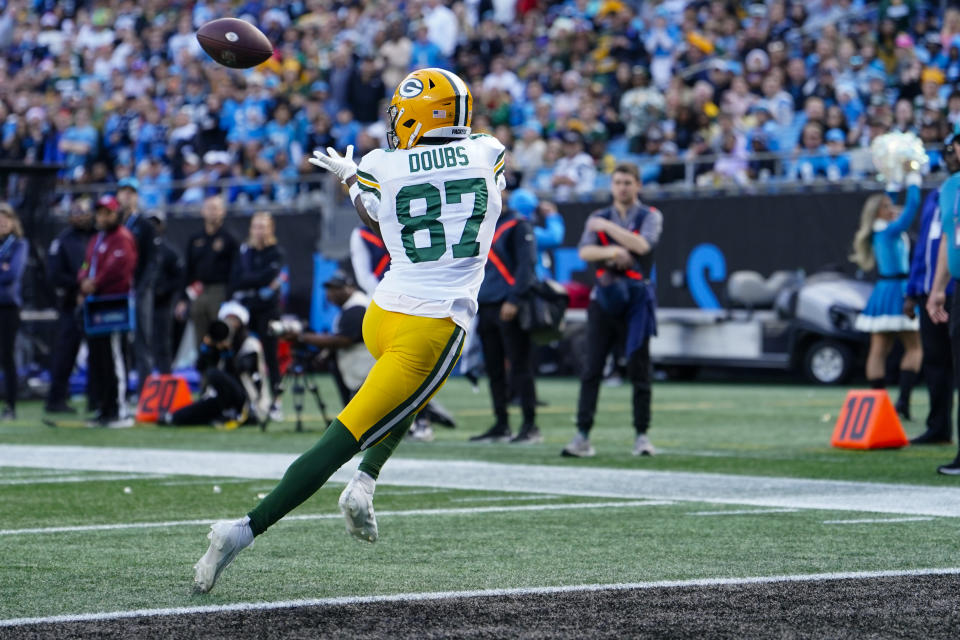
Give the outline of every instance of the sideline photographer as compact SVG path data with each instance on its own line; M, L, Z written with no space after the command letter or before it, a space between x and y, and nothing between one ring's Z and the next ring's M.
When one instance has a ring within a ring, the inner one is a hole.
M361 387L375 362L363 340L363 321L370 299L347 273L338 270L324 284L327 299L342 310L335 319L332 332L323 334L300 331L299 323L284 325L282 320L271 324L271 333L279 335L300 345L308 345L333 352L331 370L344 406ZM417 416L407 435L412 439L422 441L433 441L432 421L451 429L456 426L455 420L448 410L433 398Z
M173 413L167 413L158 420L158 424L176 426L221 423L229 429L248 423L260 423L265 419L272 401L262 343L248 332L249 313L243 305L230 300L222 305L218 313L218 320L210 324L207 335L203 337L196 365L197 369L204 372L205 387L199 400Z
M363 342L362 331L363 318L370 300L356 285L348 275L341 271L337 271L323 284L328 301L341 309L334 322L332 333L320 333L289 331L292 327L285 327L284 338L298 343L332 351L333 372L344 406L360 387L375 362L373 357Z

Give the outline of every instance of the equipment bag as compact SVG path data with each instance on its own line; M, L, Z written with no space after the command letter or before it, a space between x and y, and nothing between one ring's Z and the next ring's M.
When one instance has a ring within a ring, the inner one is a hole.
M535 282L525 299L520 303L518 313L518 322L521 329L530 333L531 337L535 343L545 344L562 338L565 311L569 305L569 295L564 287L554 280L546 279Z

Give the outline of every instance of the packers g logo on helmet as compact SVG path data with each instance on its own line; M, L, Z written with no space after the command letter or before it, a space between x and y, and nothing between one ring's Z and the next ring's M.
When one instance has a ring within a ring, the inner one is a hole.
M397 91L402 98L412 98L423 92L423 84L418 78L410 78L403 81L398 88Z
M465 138L471 134L472 108L472 96L466 84L455 73L439 68L428 68L412 72L400 82L388 107L388 126L387 137L390 148L408 149L422 142L424 138Z

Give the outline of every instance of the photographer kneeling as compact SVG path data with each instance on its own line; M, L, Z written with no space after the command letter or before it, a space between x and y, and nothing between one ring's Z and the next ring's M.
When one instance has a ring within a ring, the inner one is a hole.
M334 322L331 332L323 334L285 330L282 337L301 345L307 345L334 352L330 359L332 372L344 406L356 394L376 361L370 353L363 339L363 319L371 300L356 284L350 276L338 270L324 284L327 299L341 310ZM433 398L416 417L408 435L414 440L431 441L433 437L431 422L435 422L449 428L455 428L455 421L452 415Z
M328 301L341 309L334 322L332 333L288 332L281 337L298 343L332 351L333 372L344 406L360 387L375 362L363 341L362 332L363 319L370 299L359 289L348 275L341 271L337 271L323 284Z
M178 426L221 423L229 429L248 423L261 423L270 409L272 399L262 343L248 332L249 312L243 305L230 300L222 305L218 313L218 321L212 323L202 341L196 367L204 373L205 385L199 400L173 413L161 416L157 424Z

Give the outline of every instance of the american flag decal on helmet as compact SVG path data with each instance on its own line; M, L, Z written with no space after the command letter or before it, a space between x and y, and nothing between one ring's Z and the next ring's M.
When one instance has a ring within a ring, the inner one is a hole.
M436 119L443 119L447 117L447 114L445 110L433 110L433 118Z

